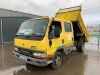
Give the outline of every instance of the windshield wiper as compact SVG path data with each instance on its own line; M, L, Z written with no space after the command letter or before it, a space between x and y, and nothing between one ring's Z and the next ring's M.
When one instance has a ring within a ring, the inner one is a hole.
M17 36L15 37L20 36L25 36L25 34L23 33L19 33L15 35Z
M38 37L42 37L44 35L33 33L35 34L27 35L26 34L26 38L37 36Z

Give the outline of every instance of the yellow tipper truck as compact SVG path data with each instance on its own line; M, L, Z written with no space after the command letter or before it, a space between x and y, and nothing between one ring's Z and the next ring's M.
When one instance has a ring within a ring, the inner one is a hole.
M86 41L87 43L89 38L87 30L83 22L81 15L81 7L79 6L77 7L73 7L65 9L62 9L57 12L55 18L44 17L33 19L27 20L21 24L21 25L18 31L14 40L15 50L13 51L13 55L17 58L27 63L27 65L26 66L30 64L38 66L45 66L50 65L51 68L55 69L59 68L62 64L66 55L72 51L74 47L76 47L76 51L79 52L83 52L84 50L84 45Z

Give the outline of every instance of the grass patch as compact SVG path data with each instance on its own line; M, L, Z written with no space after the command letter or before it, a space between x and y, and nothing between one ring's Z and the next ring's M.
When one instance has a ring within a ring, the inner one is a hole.
M90 36L95 37L99 37L100 39L100 34L90 34Z
M0 43L0 48L2 48L2 45Z
M0 48L2 48L2 43L0 41Z

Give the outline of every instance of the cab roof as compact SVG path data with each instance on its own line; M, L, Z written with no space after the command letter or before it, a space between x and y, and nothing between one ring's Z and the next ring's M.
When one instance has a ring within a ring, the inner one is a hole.
M34 18L29 20L40 19L48 19L56 21L62 21L66 22L70 22L72 21L68 21L60 19L53 17L46 16L42 16L39 18Z

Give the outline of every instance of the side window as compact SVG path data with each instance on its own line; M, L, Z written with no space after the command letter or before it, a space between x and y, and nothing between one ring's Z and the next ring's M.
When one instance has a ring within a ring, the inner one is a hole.
M60 33L62 32L61 22L56 21L52 21L51 26L49 28L49 38L55 38L56 36L56 38L60 37Z
M65 23L64 27L65 25L65 32L72 32L71 25L70 23Z

